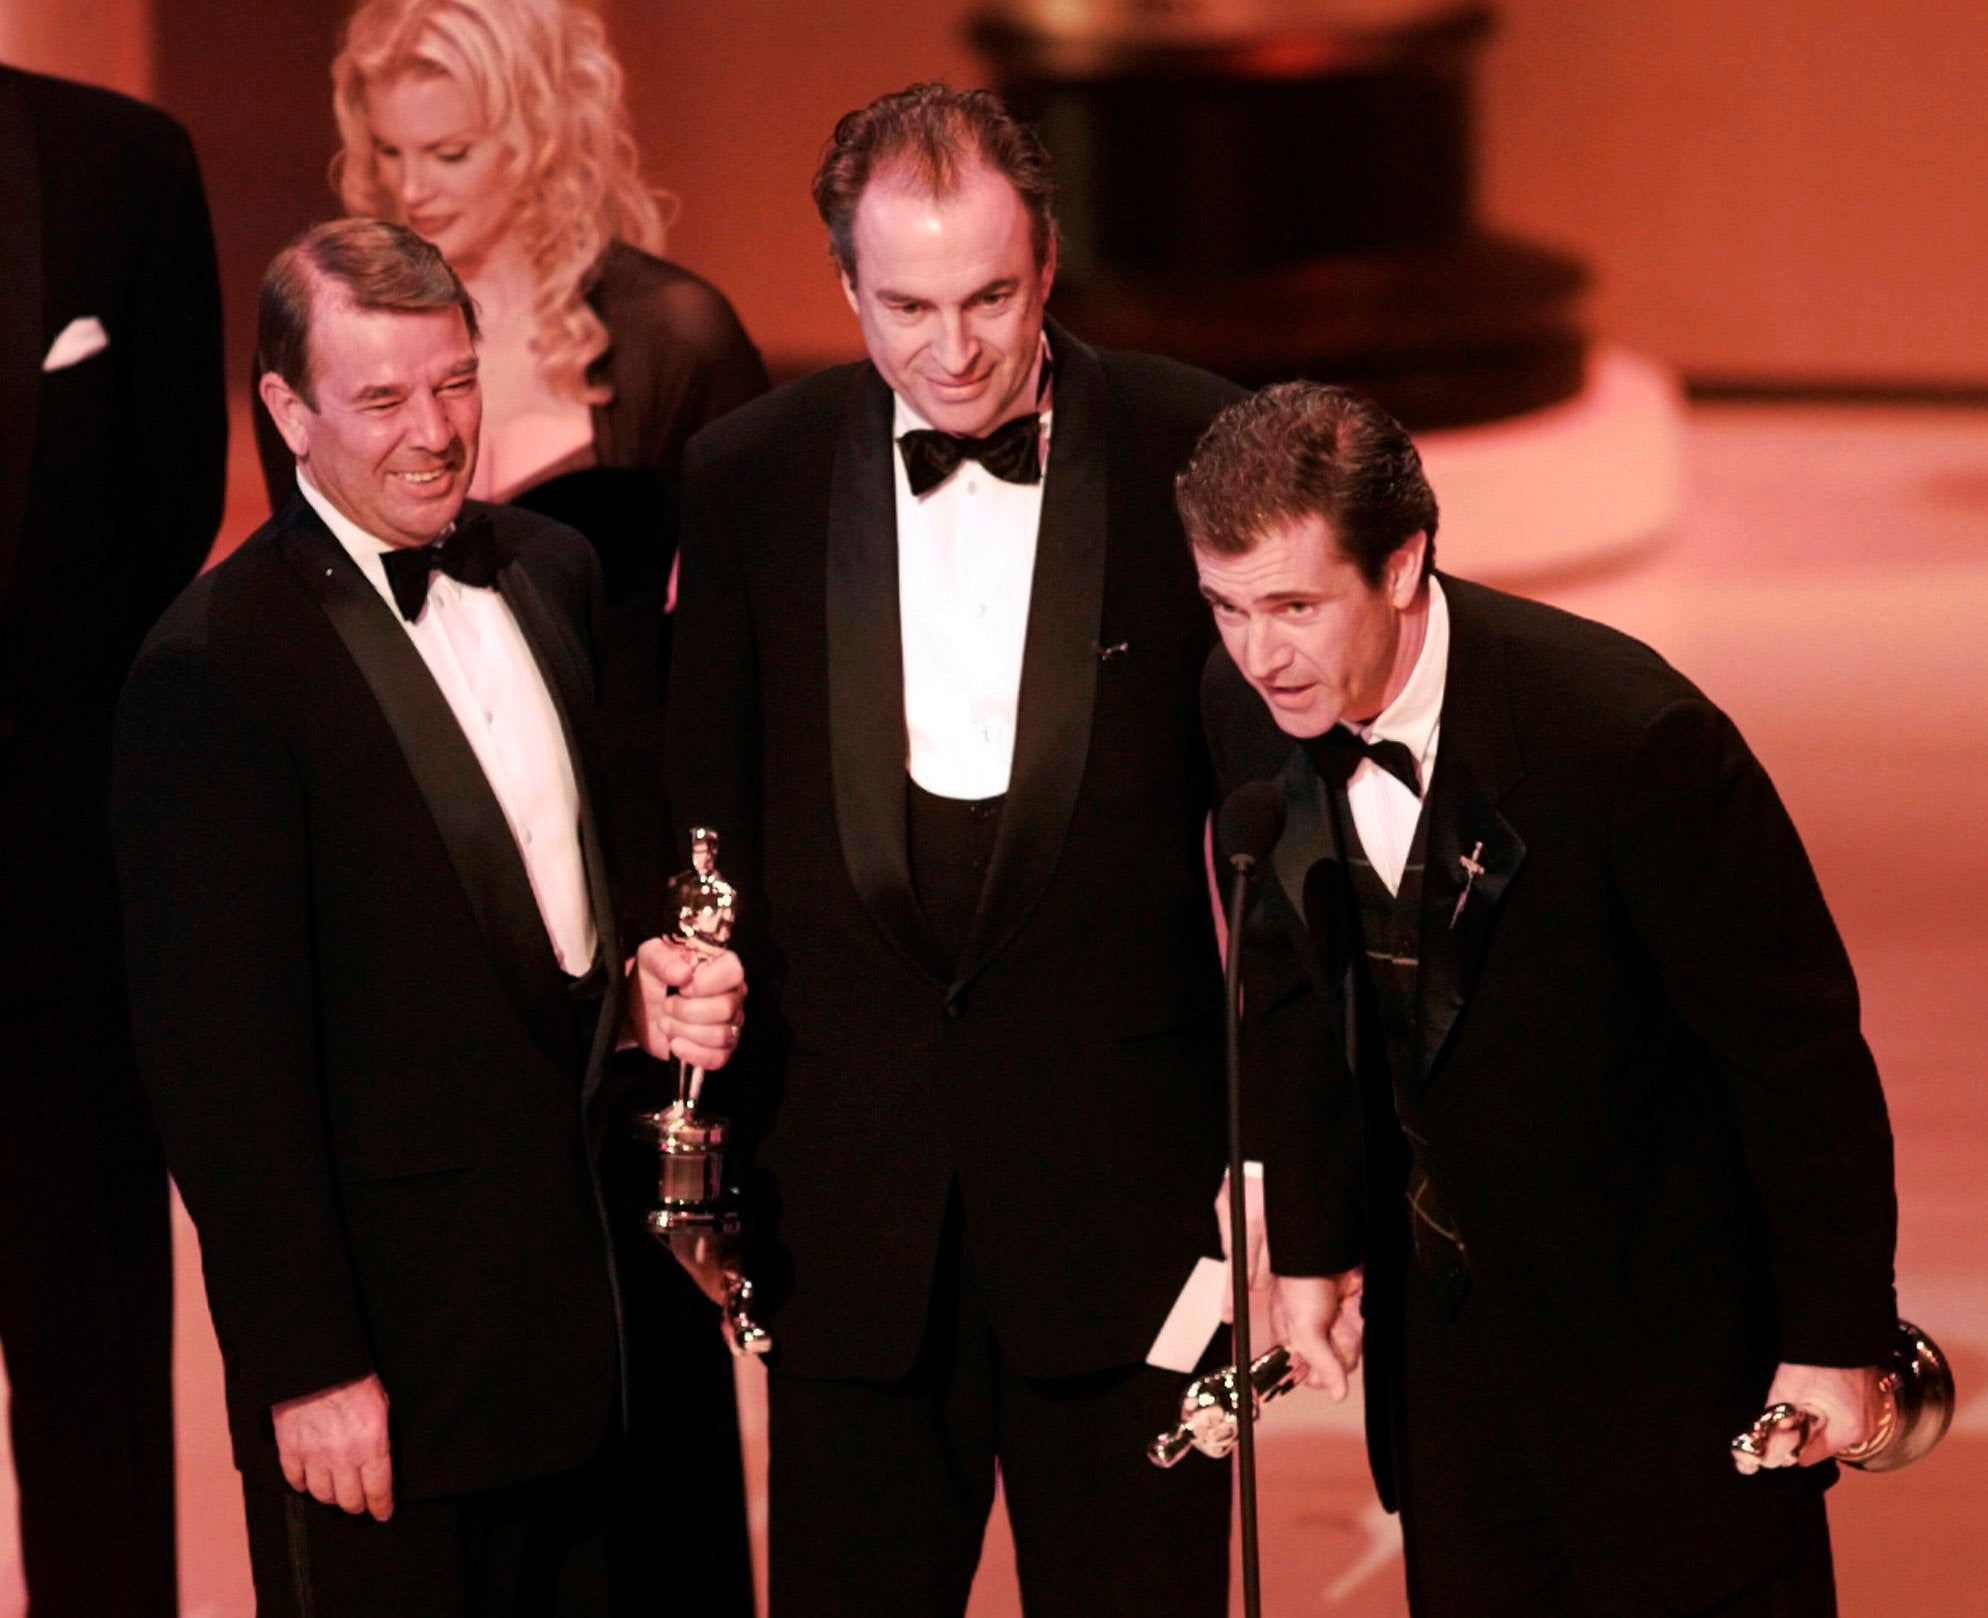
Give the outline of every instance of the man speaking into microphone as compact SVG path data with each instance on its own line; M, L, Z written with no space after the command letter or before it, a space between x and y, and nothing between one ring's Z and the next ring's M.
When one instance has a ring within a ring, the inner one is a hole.
M1410 1608L1420 1618L1643 1618L1672 1613L1818 1618L1836 1610L1822 1493L1873 1420L1875 1373L1894 1331L1892 1140L1849 965L1803 849L1767 777L1726 716L1653 651L1600 625L1434 572L1436 505L1412 443L1384 412L1341 389L1287 383L1224 410L1177 482L1178 503L1221 640L1204 677L1204 711L1221 788L1272 781L1286 813L1244 930L1244 1068L1263 1156L1276 1329L1329 1386L1358 1354L1364 1316L1369 1454L1383 1502L1402 1511ZM1728 1446L1767 1403L1783 1399L1823 1419L1798 1464L1756 1475Z

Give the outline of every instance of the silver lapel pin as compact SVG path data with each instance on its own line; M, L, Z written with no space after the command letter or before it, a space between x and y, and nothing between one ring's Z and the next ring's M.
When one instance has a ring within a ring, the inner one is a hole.
M1484 874L1485 868L1480 862L1484 847L1481 840L1476 842L1471 854L1460 856L1460 866L1465 875L1464 885L1455 904L1450 925L1453 930L1462 913L1477 878Z

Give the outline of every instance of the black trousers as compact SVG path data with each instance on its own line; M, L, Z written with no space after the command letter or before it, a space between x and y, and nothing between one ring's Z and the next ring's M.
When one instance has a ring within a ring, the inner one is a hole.
M1496 1346L1468 1298L1453 1316L1411 1263L1402 1285L1399 1385L1400 1482L1409 1606L1414 1618L1682 1618L1588 1540L1548 1513L1503 1414L1508 1398L1491 1365ZM1824 1505L1819 1496L1790 1556L1762 1580L1706 1608L1693 1610L1692 1618L1836 1618L1833 1575ZM1692 1546L1679 1545L1679 1557L1692 1555Z
M965 1610L999 1475L1013 1532L1024 1609L1030 1618L1225 1618L1231 1470L1197 1456L1166 1472L1145 1460L1146 1443L1177 1420L1183 1376L1139 1364L1057 1381L1022 1378L1006 1363L983 1310L956 1216L951 1222L920 1365L901 1383L871 1383L770 1376L770 1601L773 1618L953 1618Z
M289 1488L272 1456L245 1471L242 1479L257 1618L607 1618L612 1611L609 1540L619 1456L611 1452L586 1466L543 1479L471 1495L399 1501L386 1523L323 1503ZM656 1613L668 1612L665 1563L655 1569Z
M610 1542L617 1618L650 1618L673 1611L691 1618L754 1618L753 1578L733 1366L715 1309L668 1251L642 1227L638 1213L616 1218L633 1389L633 1430L622 1452Z
M24 993L0 983L0 1337L8 1378L24 1572L34 1618L171 1618L177 1611L171 1363L172 1289L168 1186L161 1151L131 1055L120 973L114 956L77 974L76 992ZM110 948L117 947L115 914L105 924Z

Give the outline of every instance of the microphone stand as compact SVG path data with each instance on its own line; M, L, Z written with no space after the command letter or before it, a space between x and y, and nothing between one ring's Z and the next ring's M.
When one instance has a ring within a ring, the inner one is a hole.
M1228 1176L1234 1384L1238 1430L1237 1456L1241 1529L1241 1558L1245 1618L1260 1618L1261 1607L1254 1440L1255 1395L1250 1369L1253 1362L1249 1316L1248 1235L1242 1141L1240 1030L1240 983L1241 937L1250 879L1256 862L1249 854L1236 854L1230 859L1235 875L1228 908L1225 962Z

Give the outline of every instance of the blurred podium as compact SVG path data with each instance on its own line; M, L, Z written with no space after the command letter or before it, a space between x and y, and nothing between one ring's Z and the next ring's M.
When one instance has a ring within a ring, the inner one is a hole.
M1444 512L1441 558L1454 571L1507 576L1549 571L1638 545L1662 530L1676 510L1681 426L1677 389L1662 369L1619 350L1591 346L1579 320L1587 271L1569 254L1487 230L1475 220L1474 65L1495 24L1490 7L1451 0L993 0L969 26L1008 103L1040 132L1057 163L1062 244L1054 311L1088 341L1173 355L1253 386L1298 377L1345 383L1374 396L1416 434Z

